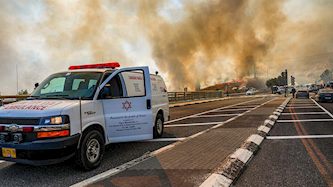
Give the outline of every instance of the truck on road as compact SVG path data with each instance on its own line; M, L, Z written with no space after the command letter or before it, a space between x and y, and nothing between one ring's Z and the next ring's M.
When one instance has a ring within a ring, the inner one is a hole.
M13 162L34 165L45 165L57 163L75 157L76 163L84 169L89 170L96 168L101 164L106 144L113 143L146 140L161 137L163 133L164 124L169 118L169 104L166 86L162 78L157 75L150 75L148 67L137 67L121 68L118 62L73 66L69 67L69 70L51 75L36 88L29 98L25 100L5 105L0 108L0 159Z

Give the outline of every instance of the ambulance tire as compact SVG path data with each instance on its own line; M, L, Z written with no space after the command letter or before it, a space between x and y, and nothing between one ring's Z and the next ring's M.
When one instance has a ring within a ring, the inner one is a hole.
M76 154L76 164L81 168L87 171L92 170L98 167L101 163L105 150L105 146L103 137L101 133L97 130L92 130L90 131L84 134L84 135L80 144L80 146Z
M153 136L154 138L158 138L162 137L164 129L164 119L162 114L157 114L154 127L153 130Z

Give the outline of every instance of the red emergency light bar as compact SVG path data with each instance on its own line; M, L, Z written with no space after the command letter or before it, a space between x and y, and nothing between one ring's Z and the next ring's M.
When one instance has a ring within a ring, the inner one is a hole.
M120 64L117 62L108 62L110 63L94 64L80 65L70 66L69 69L70 70L87 69L96 69L109 68L114 69L120 67Z

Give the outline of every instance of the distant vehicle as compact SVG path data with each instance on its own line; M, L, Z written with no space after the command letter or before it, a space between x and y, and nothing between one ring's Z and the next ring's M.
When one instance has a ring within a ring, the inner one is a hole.
M272 89L272 94L277 94L278 88L277 86L272 86L271 91Z
M316 101L321 102L333 102L333 89L327 88L325 89L320 89L315 97Z
M317 93L319 89L316 84L310 84L308 87L308 91L310 92Z
M326 87L329 87L333 89L333 81L331 81L327 83Z
M298 90L296 93L296 98L309 98L309 91L304 89L300 89L302 90Z
M246 95L253 95L257 92L255 88L253 88L249 89L246 93Z
M279 86L277 92L278 94L282 94L285 93L285 87L283 86Z

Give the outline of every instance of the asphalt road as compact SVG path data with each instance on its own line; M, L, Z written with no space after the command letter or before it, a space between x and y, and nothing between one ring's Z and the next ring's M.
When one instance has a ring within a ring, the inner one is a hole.
M0 162L0 175L1 181L0 186L69 186L113 168L139 157L148 152L151 152L173 143L178 140L175 138L185 138L189 136L202 131L212 126L216 123L232 118L234 115L206 119L204 118L188 118L187 116L203 113L218 114L238 114L244 112L257 105L273 98L255 98L250 97L246 98L234 98L226 100L218 101L172 108L171 111L171 123L166 124L165 132L164 136L161 140L154 142L137 142L113 144L107 147L107 148L102 165L98 168L89 172L84 172L76 167L72 160L59 164L48 166L36 167L6 162ZM208 122L213 124L199 125L187 125L185 124L201 123L204 122ZM222 110L213 113L209 110L218 109ZM174 140L165 140L164 138L174 138Z
M317 105L313 100L307 99L293 99L284 111L262 145L260 150L255 156L239 179L235 183L236 186L290 186L309 186L318 187L333 186L333 114L333 103L319 103L323 108Z

